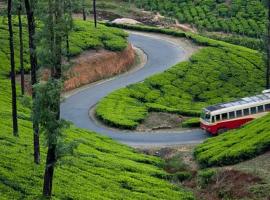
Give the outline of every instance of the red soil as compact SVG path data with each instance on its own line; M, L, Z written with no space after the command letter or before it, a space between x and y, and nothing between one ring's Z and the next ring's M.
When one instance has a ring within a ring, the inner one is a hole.
M127 71L131 67L135 60L135 51L130 44L124 51L120 52L113 52L105 50L100 50L96 52L90 51L84 53L79 56L71 61L75 63L73 67L68 71L67 76L67 81L65 81L64 88L65 92L93 82Z

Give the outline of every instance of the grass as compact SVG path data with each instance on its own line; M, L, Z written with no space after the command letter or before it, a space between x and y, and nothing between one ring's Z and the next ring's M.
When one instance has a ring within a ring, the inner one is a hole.
M152 111L176 113L187 116L195 117L199 116L202 108L212 104L229 101L238 98L254 94L262 91L264 86L264 65L262 55L256 51L250 49L203 37L195 34L179 32L171 30L140 26L121 26L124 27L168 34L180 37L186 37L201 45L207 46L200 50L189 59L189 61L180 63L174 66L162 73L154 75L146 79L141 83L134 84L116 91L110 94L99 102L96 112L98 117L110 125L120 128L134 129L141 121L145 119L148 113Z
M114 51L121 51L127 47L127 33L119 29L115 28L109 28L101 24L99 24L98 28L95 28L93 23L90 21L86 21L76 20L75 23L73 32L71 32L70 37L70 52L71 56L75 56L81 53L86 50L91 49L98 49L103 48ZM7 22L6 18L0 17L0 44L1 42L0 51L0 59L1 61L0 66L1 74L7 75L9 70L9 64L7 56L9 51L8 40L7 41L8 35ZM24 63L27 71L29 71L28 41L27 30L26 25L26 20L27 19L23 18L23 30L24 52ZM16 57L15 58L16 68L18 72L19 69L19 37L17 24L18 24L16 16L13 21L14 24L14 31L15 53ZM63 50L65 51L65 46L63 46Z
M53 195L52 199L74 199L78 200L95 199L176 199L190 200L195 199L191 193L179 188L160 178L164 173L160 166L162 165L162 161L155 157L148 156L138 153L133 149L92 132L71 126L66 132L67 140L78 140L80 144L74 155L66 157L61 161L56 169L53 190ZM11 101L10 81L4 76L0 76L0 116L1 120L0 127L1 131L0 138L0 186L1 200L20 199L41 199L42 187L46 148L42 145L41 148L41 165L34 165L32 158L33 150L32 125L30 118L30 111L18 99L19 134L18 138L12 136ZM95 47L96 44L89 36L95 35L95 30L91 35L91 29L92 23L76 21L76 25L80 28L72 34L72 38L77 38L78 40L72 39L73 47L78 47L78 53L89 47ZM1 28L1 69L2 74L7 74L9 65L7 53L8 53L6 30L2 23ZM120 30L99 26L117 38L122 38L124 42L125 34ZM44 144L44 136L41 134L41 145ZM18 62L18 51L15 58ZM18 43L16 43L16 52L18 49ZM25 57L27 62L28 57Z
M195 150L194 154L196 158L200 165L204 167L215 166L220 166L234 164L257 156L261 154L270 149L270 129L269 125L270 121L270 115L265 116L265 117L258 119L239 129L230 131L217 137L214 137L207 140L202 144L198 145Z

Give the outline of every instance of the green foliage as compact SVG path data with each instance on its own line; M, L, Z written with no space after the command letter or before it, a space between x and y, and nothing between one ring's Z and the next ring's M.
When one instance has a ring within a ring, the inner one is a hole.
M266 9L262 1L256 0L233 0L225 3L224 1L204 0L192 1L194 0L177 0L179 1L171 0L137 0L135 2L138 7L142 7L146 10L155 11L169 17L173 17L177 19L182 23L189 23L195 26L199 30L216 31L227 33L231 33L253 37L262 37L266 30Z
M211 166L218 166L234 164L254 157L264 152L269 149L270 145L270 129L269 125L270 121L270 115L268 115L259 119L258 119L239 129L230 131L226 133L216 137L211 138L196 147L194 154L196 158L200 165L204 167Z
M81 53L86 50L91 49L98 49L103 48L114 51L121 51L126 48L128 44L127 39L128 34L119 29L113 28L109 28L101 24L96 28L94 28L94 24L90 21L75 20L74 25L74 30L70 34L70 55L75 56ZM10 69L9 58L8 34L7 23L6 19L0 16L0 61L0 68L1 74L7 75ZM26 18L22 16L23 26L24 55L24 65L27 73L30 69L28 50L28 38ZM15 56L16 70L19 71L19 42L18 19L15 17L13 18L14 28L13 27L14 32ZM42 49L38 47L39 54L41 54L40 57L47 57L41 55L47 53ZM65 44L63 44L63 49L65 49ZM40 30L38 27L38 34ZM37 25L40 26L40 24Z
M217 173L218 172L214 169L205 169L200 171L199 171L197 175L198 184L202 187L203 187L209 184L214 178Z
M255 94L262 91L264 86L264 72L265 66L261 54L256 51L243 47L230 44L220 41L218 41L194 34L152 27L140 26L120 25L123 27L134 29L144 30L174 35L184 36L194 41L195 43L206 46L191 57L189 61L180 63L162 73L154 75L146 79L142 83L134 84L125 88L116 91L101 100L97 107L96 114L103 120L110 125L117 127L133 129L146 117L148 112L154 111L163 112L176 113L187 116L199 116L202 108L208 105L222 102L226 102L238 98Z
M184 120L182 123L182 127L188 127L186 128L195 127L199 127L200 125L200 119L198 118L191 118Z

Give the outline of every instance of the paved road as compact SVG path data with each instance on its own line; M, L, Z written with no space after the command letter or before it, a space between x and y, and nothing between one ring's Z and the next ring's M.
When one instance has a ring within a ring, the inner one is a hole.
M121 75L114 79L91 85L69 97L61 104L61 112L62 118L73 122L78 127L92 130L101 134L106 135L123 143L133 146L163 146L201 142L207 137L205 133L199 129L186 131L174 132L142 133L127 131L121 131L113 129L109 129L97 123L92 119L90 119L88 113L90 108L96 105L98 101L109 93L124 86L141 81L153 74L163 71L173 65L183 60L186 54L185 50L168 41L146 36L140 35L134 34L130 34L129 41L135 46L143 50L147 56L147 62L144 67L132 73Z

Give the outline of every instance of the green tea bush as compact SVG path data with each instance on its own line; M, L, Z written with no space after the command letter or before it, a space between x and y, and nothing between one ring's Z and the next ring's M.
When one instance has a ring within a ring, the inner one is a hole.
M197 146L194 153L195 157L202 167L214 166L218 166L234 164L254 157L270 149L270 130L269 126L270 120L270 114L264 117L253 121L247 125L239 129L230 131L225 134L206 140L205 142Z
M141 83L135 84L116 91L101 100L97 107L96 113L102 120L112 126L133 129L146 117L148 112L154 111L161 112L177 113L182 115L195 117L199 116L202 108L212 104L229 101L238 98L255 94L263 90L264 84L264 63L261 54L256 51L243 47L230 44L194 34L152 27L141 26L119 25L126 28L157 32L166 34L183 36L190 39L198 44L206 46L191 57L189 61L180 63L174 66L162 73L154 75L146 79ZM194 124L198 125L198 121Z
M139 0L134 3L139 7L154 12L159 12L163 15L170 17L176 18L183 23L189 23L195 26L200 30L215 31L226 33L231 33L240 35L244 35L257 38L262 37L266 30L266 8L262 2L258 0L250 0L248 1L242 0L226 2L222 1L216 1L200 0L196 1L190 0L183 0L179 1L171 0Z
M195 127L199 127L200 125L200 119L198 118L190 118L188 119L183 121L182 123L182 127L191 128Z

